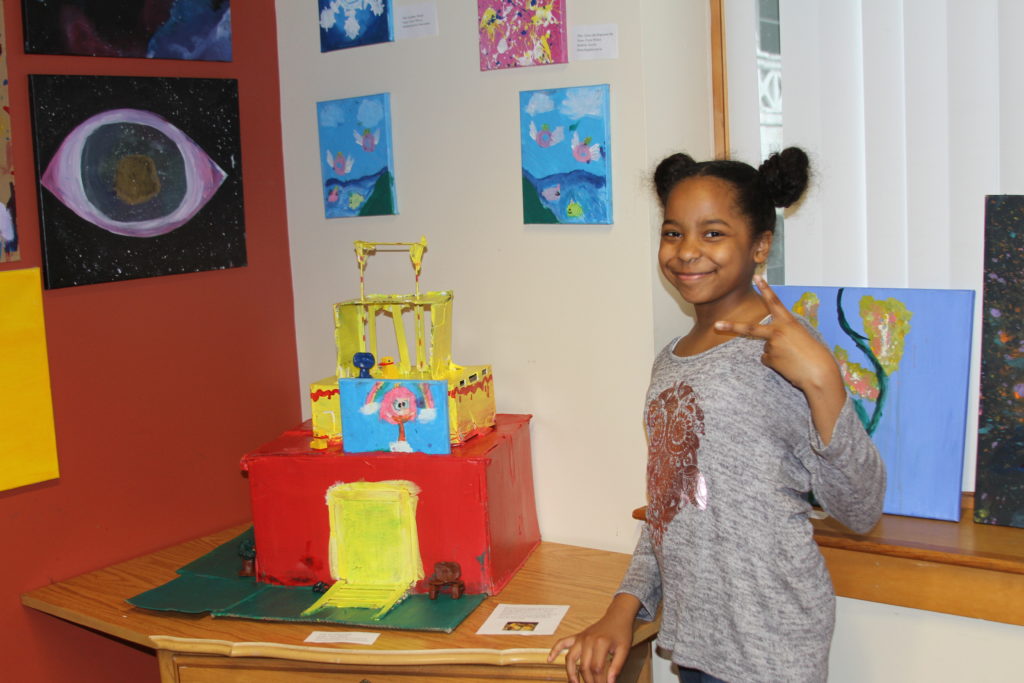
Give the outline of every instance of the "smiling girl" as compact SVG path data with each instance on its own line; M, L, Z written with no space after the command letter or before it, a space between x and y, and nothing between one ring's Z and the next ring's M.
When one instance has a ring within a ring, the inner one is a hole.
M653 619L660 603L663 615L657 643L679 667L681 682L825 681L836 606L830 578L814 539L807 494L810 490L831 515L858 533L870 530L881 514L885 483L884 467L847 396L837 364L808 324L788 311L755 270L769 258L777 208L793 205L807 189L809 165L803 150L789 148L765 161L759 169L734 161L697 162L681 153L661 161L653 177L664 216L658 260L663 275L694 308L696 322L689 333L672 341L655 359L644 415L648 441L647 518L630 567L604 618L578 634L561 640L551 649L551 660L564 649L569 681L614 681L628 654L634 618Z

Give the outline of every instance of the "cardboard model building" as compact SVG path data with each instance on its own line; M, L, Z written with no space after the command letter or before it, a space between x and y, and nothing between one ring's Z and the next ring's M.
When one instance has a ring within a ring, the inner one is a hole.
M386 452L348 454L337 443L320 450L310 448L312 433L306 428L292 429L243 457L242 466L248 475L256 540L256 581L283 586L309 586L355 580L338 568L378 566L374 563L360 565L357 557L340 557L337 553L383 552L371 538L391 538L389 553L399 551L413 534L422 567L430 568L441 562L458 562L466 594L497 594L521 566L539 541L534 495L528 415L498 415L495 428L455 449L454 455ZM400 571L396 580L416 594L428 594L431 585L419 569ZM338 488L339 484L380 484L378 491ZM401 563L387 562L393 569Z
M453 292L449 291L420 293L419 280L426 243L425 238L416 243L354 242L360 277L360 298L334 304L335 335L337 350L337 365L335 374L313 383L310 390L315 447L323 448L341 438L345 452L362 452L348 447L354 441L363 452L366 441L380 438L366 436L363 429L380 428L379 424L353 418L346 423L340 394L345 383L354 379L399 380L414 382L442 380L447 383L447 417L450 444L460 444L494 426L496 412L491 369L490 365L460 366L451 361ZM364 293L366 258L381 247L407 248L415 277L415 293L395 295ZM395 355L382 355L386 335ZM411 450L399 444L394 450ZM410 325L413 331L411 338L406 332ZM373 367L367 367L371 355Z
M451 631L488 595L500 593L540 542L533 489L529 415L496 415L490 366L463 367L450 362L452 292L419 292L419 275L426 241L415 243L355 243L360 273L360 298L334 305L338 354L336 374L312 386L313 419L243 456L241 465L249 480L254 528L245 539L245 553L227 547L180 570L177 580L129 600L141 607L250 618L371 625L375 627ZM407 248L416 276L416 292L405 295L366 295L363 288L366 257L381 247ZM232 556L244 560L243 577L230 563Z

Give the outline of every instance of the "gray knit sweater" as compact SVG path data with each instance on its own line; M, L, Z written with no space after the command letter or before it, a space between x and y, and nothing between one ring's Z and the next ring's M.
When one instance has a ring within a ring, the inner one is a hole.
M674 662L703 670L730 683L824 681L827 677L828 654L834 623L835 601L830 578L813 537L805 495L810 489L833 517L858 533L868 531L880 517L885 485L885 468L848 398L829 444L826 448L814 429L804 395L760 361L764 342L739 337L692 357L678 357L672 351L675 341L660 353L654 363L645 416L649 448L647 521L620 590L635 595L643 604L639 617L650 620L664 602L658 645L671 653Z

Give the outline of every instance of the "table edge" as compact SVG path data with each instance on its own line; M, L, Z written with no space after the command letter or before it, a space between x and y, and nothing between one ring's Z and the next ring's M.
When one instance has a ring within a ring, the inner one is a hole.
M369 648L364 650L331 648L264 642L237 642L222 640L185 638L173 636L152 635L150 639L157 649L186 654L201 654L227 657L268 658L332 664L367 665L424 665L447 664L480 664L504 666L522 664L564 664L564 654L551 663L547 661L548 649L538 648L509 648L504 650L481 648L447 648L416 650L377 650Z

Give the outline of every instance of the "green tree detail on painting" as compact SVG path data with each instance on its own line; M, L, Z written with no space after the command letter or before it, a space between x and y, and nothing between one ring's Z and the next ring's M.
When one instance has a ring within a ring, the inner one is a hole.
M889 378L897 371L905 349L905 339L910 330L911 313L902 302L892 298L880 300L868 295L861 297L859 310L865 334L858 333L850 325L842 306L843 288L839 288L836 295L836 312L839 326L870 362L870 368L850 360L850 353L841 346L834 346L833 353L839 363L844 381L854 398L854 407L869 436L874 433L882 417L888 391ZM804 317L817 329L820 300L814 292L805 292L793 306L793 311Z

